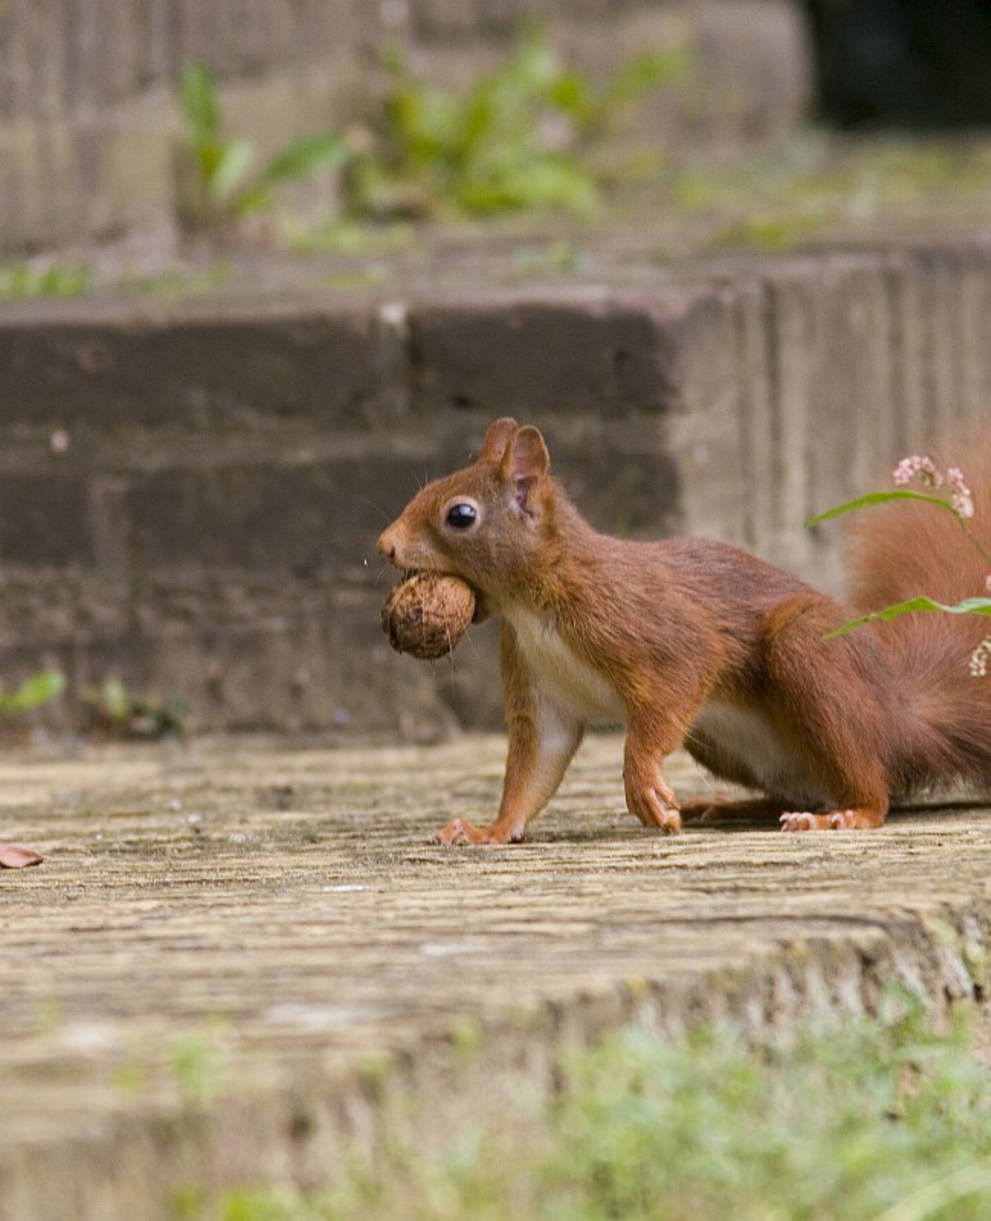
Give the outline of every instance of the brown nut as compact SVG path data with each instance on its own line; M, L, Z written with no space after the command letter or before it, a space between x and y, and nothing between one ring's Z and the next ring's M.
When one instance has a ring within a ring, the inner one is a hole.
M457 577L426 572L416 574L393 588L382 609L381 622L393 648L421 659L434 659L450 653L471 622L475 609L475 595L470 586Z

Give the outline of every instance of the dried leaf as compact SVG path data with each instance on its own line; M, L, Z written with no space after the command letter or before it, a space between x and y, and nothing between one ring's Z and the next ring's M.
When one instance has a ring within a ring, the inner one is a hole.
M31 848L15 843L0 843L0 867L14 869L37 865L44 860L43 856Z

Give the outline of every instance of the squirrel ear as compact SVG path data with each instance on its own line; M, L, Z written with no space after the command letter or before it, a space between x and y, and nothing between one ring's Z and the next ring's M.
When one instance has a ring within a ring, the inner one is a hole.
M532 516L535 510L534 490L550 471L550 460L548 450L540 431L532 426L523 426L512 436L502 461L502 470L504 477L515 485L516 496L519 506L528 516Z
M520 429L516 420L509 417L504 417L494 421L487 430L480 460L488 460L498 462L502 460L512 437Z

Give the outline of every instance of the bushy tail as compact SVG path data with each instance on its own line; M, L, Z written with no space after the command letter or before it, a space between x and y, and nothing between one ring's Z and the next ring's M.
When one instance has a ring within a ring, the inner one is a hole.
M985 677L971 674L971 657L984 638L991 636L991 617L924 612L905 615L879 626L879 637L890 654L895 675L895 722L899 725L898 740L889 764L894 794L904 796L920 790L961 781L991 789L991 664ZM897 502L863 509L851 518L847 547L850 604L859 612L874 611L922 594L950 605L970 596L990 596L986 583L991 567L952 515L937 506L908 502ZM991 551L991 444L981 444L951 455L948 462L962 467L973 494L974 514L967 525L987 549Z

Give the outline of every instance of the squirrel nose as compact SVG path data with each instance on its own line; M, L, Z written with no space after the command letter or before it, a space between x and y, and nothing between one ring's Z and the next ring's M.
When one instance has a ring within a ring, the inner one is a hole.
M380 535L378 542L378 550L380 555L390 563L394 563L396 555L396 548L395 544L390 537L390 530L388 529Z

